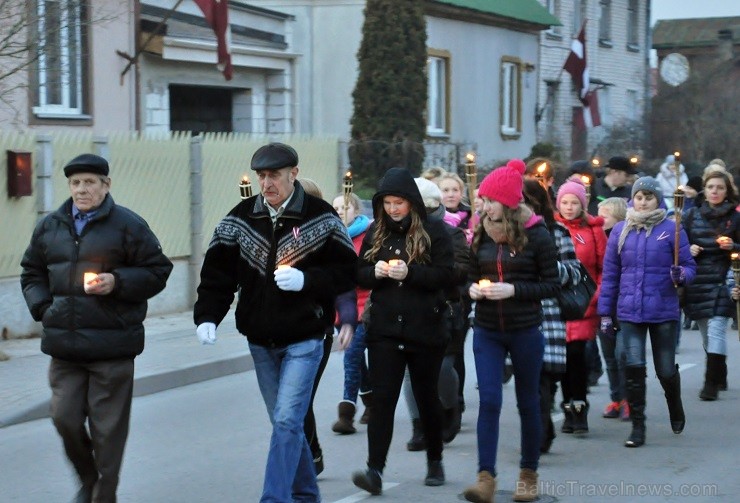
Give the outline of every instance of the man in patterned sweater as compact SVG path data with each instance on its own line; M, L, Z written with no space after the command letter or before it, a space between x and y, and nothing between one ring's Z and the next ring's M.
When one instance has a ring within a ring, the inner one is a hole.
M237 291L236 328L247 338L261 392L273 427L261 501L280 502L300 501L319 502L320 498L311 452L303 431L303 420L308 408L315 376L322 356L325 330L334 321L334 302L337 294L353 289L356 259L353 245L342 222L332 207L327 202L307 194L296 180L298 172L298 155L292 147L278 142L258 148L251 161L251 167L257 173L261 194L242 201L217 225L203 263L194 314L197 335L202 344L213 344L216 339L216 327L225 317Z

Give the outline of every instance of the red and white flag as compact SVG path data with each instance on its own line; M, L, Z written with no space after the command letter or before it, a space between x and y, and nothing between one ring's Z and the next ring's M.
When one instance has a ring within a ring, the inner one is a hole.
M571 75L573 83L578 95L579 99L583 105L583 127L587 128L599 126L601 124L600 119L596 91L590 91L590 80L586 54L586 47L585 32L586 24L584 23L577 37L572 41L571 50L565 63L563 68Z
M575 116L575 121L576 129L580 130L584 130L588 128L600 126L601 124L597 94L597 90L588 92L587 97L589 105L582 107L582 113Z
M223 74L226 80L231 80L233 75L233 70L231 62L230 45L231 33L228 18L228 0L193 0L203 12L207 23L211 26L216 36L217 42L217 67Z

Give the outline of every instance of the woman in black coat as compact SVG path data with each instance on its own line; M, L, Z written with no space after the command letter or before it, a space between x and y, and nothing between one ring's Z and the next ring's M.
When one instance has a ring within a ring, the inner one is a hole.
M699 395L702 400L717 400L719 390L727 388L726 343L726 328L736 309L725 286L732 252L740 252L740 215L736 210L738 197L730 176L723 168L705 172L703 184L704 200L700 206L691 208L683 215L683 224L691 245L690 251L697 265L697 272L694 281L686 290L686 303L684 308L689 317L697 322L707 357L704 385Z
M442 465L442 418L437 385L440 369L448 340L445 325L445 288L452 285L454 257L452 243L442 221L428 220L422 198L410 172L404 168L391 168L380 182L378 191L373 198L374 221L366 234L359 255L357 280L360 287L372 290L367 327L369 370L374 396L373 410L368 426L368 469L352 474L355 485L375 495L382 493L382 475L392 437L395 411L407 365L427 442L427 472L425 485L436 486L444 484L444 473Z

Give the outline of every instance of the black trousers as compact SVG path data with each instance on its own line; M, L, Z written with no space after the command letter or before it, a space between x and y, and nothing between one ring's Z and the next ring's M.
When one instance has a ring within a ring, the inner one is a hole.
M73 362L52 358L49 369L49 380L52 391L51 408L51 417L58 432L62 438L66 454L78 475L82 485L93 487L93 501L97 503L114 503L125 446L128 434L133 388L134 360L130 358L86 363Z
M304 420L304 433L308 442L314 459L316 459L322 456L322 450L318 439L315 416L313 410L313 406L314 400L320 380L327 365L331 352L334 339L333 335L326 335L324 340L323 351L323 355L315 378L308 410Z
M565 403L571 400L580 401L586 401L588 377L589 369L587 359L586 344L586 340L577 340L566 343L566 372L562 382L562 392Z
M408 365L412 388L423 426L427 447L427 461L441 460L443 447L442 436L442 410L438 395L438 381L445 348L429 347L415 352L399 348L399 344L384 342L368 343L369 371L370 379L373 384L373 409L368 426L368 466L381 472L384 468L393 433L395 412L406 368Z

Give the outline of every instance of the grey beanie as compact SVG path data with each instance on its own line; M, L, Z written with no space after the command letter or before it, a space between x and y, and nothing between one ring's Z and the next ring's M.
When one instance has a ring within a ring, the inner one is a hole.
M654 194L657 199L659 205L663 200L663 193L659 182L654 178L649 176L645 176L640 178L633 184L631 194L633 199L638 191L650 192Z

